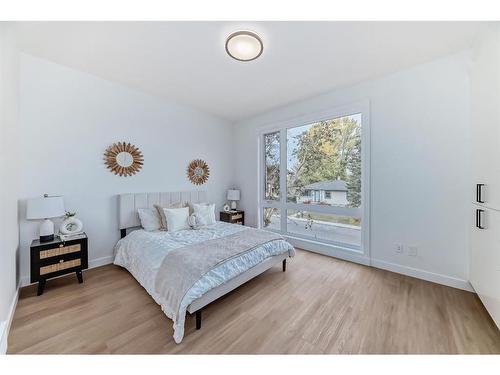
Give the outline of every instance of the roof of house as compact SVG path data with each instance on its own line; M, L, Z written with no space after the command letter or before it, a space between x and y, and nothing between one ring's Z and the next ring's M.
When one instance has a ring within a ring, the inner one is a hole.
M323 181L310 184L305 186L304 189L309 190L315 190L336 191L347 191L347 189L346 182L342 180L331 180L327 181Z

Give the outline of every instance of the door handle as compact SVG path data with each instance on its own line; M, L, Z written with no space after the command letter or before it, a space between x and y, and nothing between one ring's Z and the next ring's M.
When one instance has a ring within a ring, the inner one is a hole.
M482 188L486 185L484 184L476 184L476 202L479 203L485 203L482 196Z
M485 211L481 209L476 209L476 227L480 229L485 229L485 227L483 227L482 218L482 213Z

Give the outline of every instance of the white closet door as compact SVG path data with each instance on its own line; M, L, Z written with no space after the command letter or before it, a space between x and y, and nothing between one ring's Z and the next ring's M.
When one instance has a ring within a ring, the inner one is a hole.
M474 206L472 213L474 217L474 230L472 231L471 246L470 273L470 280L472 285L486 308L500 329L500 212L493 210L483 208L479 206ZM476 223L476 209L483 209L480 219L480 223ZM484 229L477 228L476 224L480 224Z
M476 184L480 183L484 184L483 193L484 206L500 210L500 86L500 30L489 34L488 38L475 50L473 55L474 67L471 72L471 123L472 153L471 157L472 169L471 200L476 203Z

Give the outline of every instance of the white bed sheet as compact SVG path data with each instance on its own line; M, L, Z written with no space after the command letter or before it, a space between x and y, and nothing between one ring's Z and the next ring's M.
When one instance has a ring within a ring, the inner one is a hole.
M230 235L246 229L242 226L221 222L196 230L184 230L176 232L155 231L149 232L142 230L137 230L132 232L118 242L115 248L115 257L114 264L124 267L130 272L160 306L167 316L174 321L174 339L177 343L181 343L184 333L185 315L176 317L176 313L163 301L155 289L155 282L158 271L164 258L172 249L184 247L184 246ZM194 285L185 296L182 302L184 310L195 300L210 290L228 281L270 257L288 252L292 257L295 253L292 246L284 240L279 240L268 243L220 265L209 272Z

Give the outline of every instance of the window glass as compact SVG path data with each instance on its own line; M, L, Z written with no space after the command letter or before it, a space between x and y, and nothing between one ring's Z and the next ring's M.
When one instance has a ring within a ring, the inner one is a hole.
M264 181L265 185L265 200L280 200L280 132L275 132L264 135L265 169L265 177Z
M333 214L312 212L300 210L289 210L287 212L287 232L304 237L309 237L316 240L347 244L358 248L361 244L361 218L357 217L342 216Z
M270 229L279 231L281 228L280 219L281 221L280 209L276 208L273 208L267 207L263 209L263 228L266 229Z
M287 129L287 202L298 203L355 207L361 207L361 114L356 114Z

